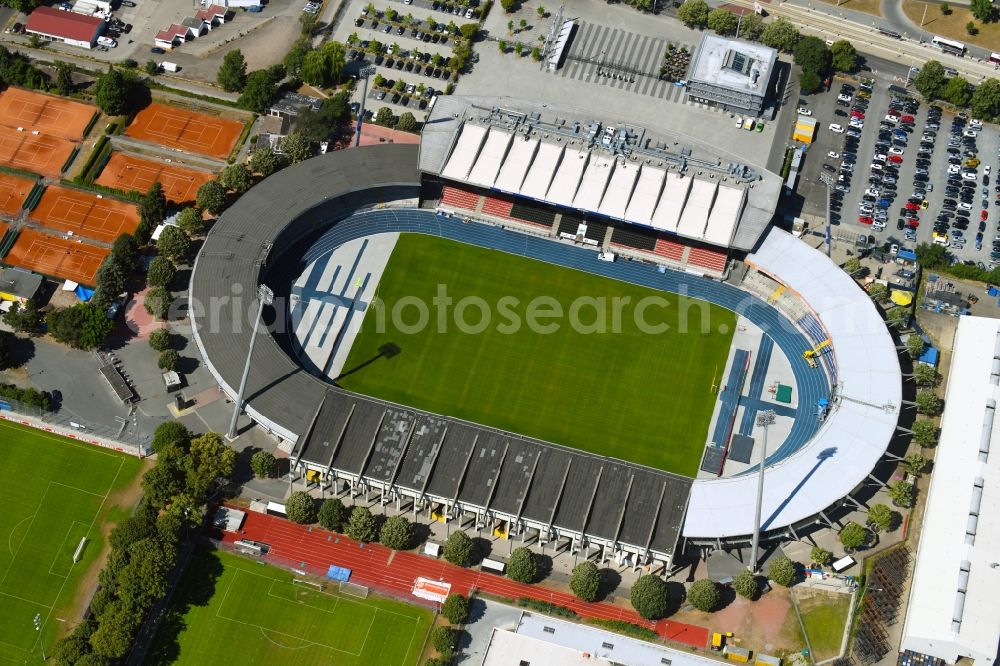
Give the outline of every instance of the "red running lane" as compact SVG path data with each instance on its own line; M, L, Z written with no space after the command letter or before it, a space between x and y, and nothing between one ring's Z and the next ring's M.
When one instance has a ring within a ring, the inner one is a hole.
M273 555L292 562L303 562L322 571L332 564L352 569L352 581L389 589L405 596L410 595L414 579L419 576L450 583L453 590L467 595L475 588L496 595L514 598L526 597L567 607L583 617L630 622L653 628L664 639L699 648L706 648L709 634L708 628L667 620L652 623L643 619L634 611L606 603L586 603L570 594L547 589L539 586L522 584L494 574L467 569L411 552L394 552L378 544L361 544L339 534L330 539L331 533L317 527L308 528L274 516L247 511L242 534L224 533L224 541L231 542L244 538L269 544Z

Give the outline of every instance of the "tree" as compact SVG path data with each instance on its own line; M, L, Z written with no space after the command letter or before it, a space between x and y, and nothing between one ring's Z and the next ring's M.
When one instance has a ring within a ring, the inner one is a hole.
M570 583L571 589L576 596L584 601L592 602L597 599L600 591L601 579L600 573L598 568L592 561L585 561L573 568Z
M468 620L469 612L469 601L467 597L457 593L451 593L446 598L441 610L442 614L452 625L462 625Z
M868 520L869 526L876 531L888 531L893 524L893 512L886 504L875 504L869 509L868 516Z
M968 34L974 36L980 31L973 21L969 21L965 26Z
M534 554L528 547L519 547L514 549L509 558L507 564L507 576L513 580L523 583L533 583L537 580L539 572L537 560Z
M139 248L133 236L124 232L117 237L112 246L111 254L122 268L126 271L132 271L137 266L139 254Z
M177 421L166 421L158 425L154 431L154 435L151 444L153 451L159 453L169 447L176 447L185 452L190 446L192 435L185 425Z
M840 72L852 72L856 69L858 60L858 55L856 50L852 43L846 40L838 40L832 44L830 48L831 58L831 63L834 69Z
M913 484L905 481L898 481L889 485L889 495L894 505L906 508L913 506L915 498L915 488Z
M277 93L277 87L271 73L266 70L255 70L248 75L244 86L237 102L240 107L258 113L262 113L266 110Z
M801 74L799 81L800 87L803 93L808 94L815 92L821 87L821 80L819 76L815 71L807 70Z
M931 447L936 443L938 434L936 425L931 421L927 419L918 419L912 424L913 436L914 441L921 447Z
M821 566L827 566L832 562L833 556L831 552L815 545L810 552L810 559L817 564Z
M225 444L221 436L214 432L209 432L191 440L190 451L185 461L186 483L188 493L197 504L203 504L215 490L219 481L227 479L232 475L236 461L236 452Z
M54 647L51 656L55 659L57 664L75 664L79 662L82 657L91 653L91 646L88 640L79 636L72 635L62 638Z
M912 333L907 339L906 344L909 355L915 359L920 357L925 352L926 344L922 336L917 333Z
M316 521L317 513L314 498L306 492L302 491L295 491L289 495L285 503L286 514L291 521L301 524L310 524Z
M130 95L131 81L120 71L109 65L108 71L100 75L94 85L95 102L102 112L112 116L123 115L126 110Z
M821 76L829 70L831 62L831 53L822 39L814 36L807 36L802 38L794 45L794 62L805 71L811 71Z
M501 54L505 54L507 52L509 45L506 40L498 40L498 47ZM390 112L391 114L391 109Z
M250 467L254 474L258 478L266 478L274 476L276 470L277 462L274 455L270 452L265 450L258 450L252 455L250 461Z
M165 195L161 183L157 181L151 184L139 206L140 217L150 225L151 229L156 226L162 223L166 216L167 204Z
M249 167L253 172L257 173L266 178L282 168L284 165L283 157L274 152L270 147L264 146L254 150L250 157L249 163Z
M319 523L324 529L333 532L338 532L342 529L347 518L347 509L341 501L335 497L323 501L319 508Z
M992 22L995 19L996 11L991 0L971 0L970 8L973 15L976 19L984 23Z
M540 61L542 57L541 49L536 46L531 48L530 54L533 61Z
M184 487L183 471L180 467L184 454L178 447L170 445L153 450L157 450L159 457L158 463L144 474L141 485L146 499L155 507L164 507L179 493L183 491ZM164 452L170 457L165 460Z
M499 0L502 8L506 14L510 14L516 9L517 5L517 0Z
M72 76L76 68L72 64L57 60L54 64L55 65L56 75L55 83L57 91L60 95L67 96L72 93L75 87Z
M861 270L862 266L860 260L856 257L852 257L847 260L843 266L843 270L850 275L854 276L856 274Z
M919 476L927 471L930 465L930 461L917 451L908 455L904 458L903 465L904 470L910 475Z
M947 101L958 107L964 107L968 105L971 100L972 95L968 81L964 78L960 76L956 76L949 79L942 90L941 97Z
M119 572L117 595L125 604L134 608L148 608L158 599L164 596L168 587L167 578L176 561L177 551L156 538L148 538L133 544L129 549L129 563ZM141 620L141 615L135 618L137 626Z
M87 303L81 303L70 307L52 310L46 317L46 321L49 331L57 341L82 349L94 349L102 344L113 328L113 323L107 316L104 310Z
M125 517L112 529L109 535L109 543L114 550L122 550L126 549L136 542L152 537L156 534L155 509L147 503L142 503L134 514Z
M196 194L196 201L198 208L209 211L213 216L221 213L225 206L226 198L224 188L215 180L207 182L200 186Z
M899 306L890 308L890 309L886 314L888 324L898 330L903 330L909 325L911 316L909 309L907 307Z
M3 315L3 322L10 327L16 332L31 335L36 335L40 332L42 324L44 320L33 299L28 299L25 303L14 302L8 312Z
M788 587L793 584L797 576L797 565L784 555L773 558L769 565L768 570L768 578L775 583L783 587Z
M739 22L739 37L753 41L759 41L763 34L765 27L762 17L756 14L750 14L744 16L741 22Z
M244 89L247 82L247 67L245 59L242 53L239 49L234 49L227 52L223 58L217 73L217 81L222 88L228 92L238 92Z
M322 52L313 50L306 53L302 61L299 72L303 81L314 86L325 86L330 79L331 75L330 70L330 61Z
M919 93L929 101L940 98L946 82L946 74L943 66L939 61L933 60L928 60L921 68L913 80L914 86ZM944 248L940 246L930 246L939 248L944 252Z
M756 576L748 570L744 570L737 575L733 582L733 589L741 596L750 600L755 600L759 593L759 582Z
M391 126L393 123L393 113L391 108L387 107L381 107L378 111L375 117L375 123L384 126Z
M939 6L942 14L946 16L951 14L952 11L948 2L941 2Z
M364 542L371 542L377 539L378 533L377 526L375 518L367 508L362 506L355 506L351 512L350 518L346 526L345 533L351 538L357 541Z
M346 51L344 46L341 42L335 41L327 41L322 48L322 52L328 63L328 69L330 77L335 85L339 84L346 64Z
M652 574L647 574L639 577L631 588L630 598L633 608L644 618L650 620L656 620L666 616L669 609L669 598L668 589L665 582L657 576Z
M300 132L295 131L285 136L281 141L281 150L288 158L292 164L298 163L312 156L312 146L309 140Z
M704 28L707 24L710 11L708 4L703 0L685 0L677 10L677 18L690 28Z
M994 119L1000 116L1000 80L994 78L990 78L985 80L977 86L972 94L970 102L970 108L974 116L986 119Z
M878 282L873 282L868 289L868 293L873 300L880 303L885 301L888 294L888 290L886 286Z
M153 76L159 73L160 69L160 65L154 60L151 59L146 61L144 65L144 70L149 76Z
M179 228L190 237L202 235L205 230L205 226L201 210L193 206L185 208L178 213L176 221Z
M738 18L735 14L728 10L720 7L710 11L707 17L707 24L708 28L721 35L731 35L735 33L739 22Z
M929 416L936 416L941 413L943 402L932 390L926 389L920 389L915 396L915 401L919 413Z
M697 609L703 612L713 612L719 605L721 601L721 594L715 582L707 579L703 579L697 581L692 584L687 593L687 600Z
M147 273L147 281L150 286L168 287L175 277L176 270L172 262L164 256L156 256L150 263Z
M869 535L867 530L856 522L851 521L841 530L839 535L842 546L848 550L853 550L864 546L868 541Z
M786 19L779 17L765 27L761 37L764 44L773 48L787 52L791 52L794 48L800 37L798 30Z
M411 524L403 515L399 515L389 517L382 526L379 535L379 540L381 544L393 550L405 550L411 547L413 536L413 529Z
M151 332L148 338L148 343L151 348L156 351L165 351L170 345L170 334L164 327Z
M227 167L222 171L219 177L220 184L225 188L241 194L249 190L253 183L252 172L243 164L239 163Z
M159 255L165 257L171 261L183 264L189 255L191 248L190 240L184 231L177 226L171 225L167 225L163 230L156 244Z
M152 287L146 291L143 301L143 306L147 313L157 318L164 320L167 318L173 299L171 292L164 287Z
M418 125L415 118L411 112L405 112L400 115L399 119L396 125L396 129L408 132L418 132Z
M446 561L459 566L467 566L471 557L474 545L471 539L464 531L456 530L450 534L445 543L443 549L443 555Z
M459 29L460 35L465 39L470 41L473 40L477 32L478 32L479 26L477 23L468 23L462 25Z
M103 657L113 660L119 659L127 653L132 645L134 634L140 618L134 616L133 611L117 600L112 603L113 609L109 609L102 617L97 629L90 638L90 643L95 653Z
M178 352L175 350L169 349L160 353L158 360L158 367L162 370L167 371L171 371L175 370L180 358Z
M451 626L439 626L432 631L430 641L433 647L438 651L440 655L446 659L450 659L453 653L457 637L457 633Z

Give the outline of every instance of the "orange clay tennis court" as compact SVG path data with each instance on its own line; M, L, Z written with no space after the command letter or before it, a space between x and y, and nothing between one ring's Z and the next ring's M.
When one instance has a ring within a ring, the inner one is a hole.
M31 218L39 221L42 226L110 244L122 233L132 233L139 224L139 214L136 206L105 197L100 198L96 195L60 187L51 186L46 189L37 206L30 214Z
M14 245L4 259L5 263L35 271L44 275L70 280L91 286L95 285L95 274L110 250L80 242L47 235L32 229L24 228L20 232Z
M26 178L19 177L4 173L0 173L0 212L13 216L15 216L19 213L26 198L34 186L36 181Z
M17 88L9 88L0 94L0 123L13 128L21 127L29 131L38 130L44 135L52 135L69 139L82 139L85 131L97 110L94 106Z
M145 194L153 182L161 182L167 201L179 204L195 201L198 188L215 177L212 173L140 158L115 151L95 182L100 185L127 191L134 190Z
M10 129L3 131L0 127L0 164L32 171L46 176L59 177L62 168L75 148L75 144L67 140L45 135L34 135L29 132Z
M155 143L168 147L224 159L228 157L243 128L243 124L236 121L226 120L204 114L183 110L157 103L152 103L137 114L125 133L130 137Z

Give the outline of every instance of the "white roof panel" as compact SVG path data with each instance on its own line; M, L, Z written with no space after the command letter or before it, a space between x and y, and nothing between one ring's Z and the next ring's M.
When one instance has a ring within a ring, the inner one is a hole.
M681 218L677 230L677 234L700 239L704 237L708 217L714 201L717 184L714 180L706 180L695 178L686 204L681 214Z
M969 316L958 318L940 435L935 455L903 631L902 648L915 650L954 663L959 656L969 656L977 663L994 664L1000 636L1000 576L994 567L1000 547L1000 419L988 407L988 401L1000 401L1000 387L990 382L995 356L1000 349L1000 320ZM977 513L974 539L966 539L973 510ZM964 608L955 604L965 577ZM985 444L990 450L983 461L980 450ZM968 573L960 571L965 562Z
M485 187L492 188L505 158L513 136L510 132L494 127L489 130L485 144L469 175L469 182Z
M516 193L520 190L525 177L538 149L539 139L523 139L519 138L512 144L506 159L500 169L499 174L494 183L495 188L512 193Z
M590 156L590 151L566 147L562 160L554 177L545 198L550 202L569 207L573 207L575 197Z
M610 183L600 204L599 212L616 219L626 219L626 211L640 173L641 167L639 163L624 161L626 162L617 162Z
M631 222L648 225L652 224L653 213L661 193L666 175L665 170L647 165L643 165L633 192L625 213L625 218Z
M573 202L574 207L585 210L597 211L607 188L613 171L616 167L616 160L612 157L602 154L592 154L587 168L583 176L582 181Z
M704 238L707 242L718 245L728 245L732 237L741 214L746 193L746 189L720 184L709 216Z
M843 498L864 480L884 453L895 431L901 403L902 378L893 341L873 303L851 278L823 254L785 232L772 228L757 252L747 256L747 263L792 289L813 310L831 340L839 380L843 382L842 398L810 441L795 454L765 469L763 513L766 530L778 529L812 517ZM753 530L756 492L756 474L718 479L696 479L693 484L683 534L690 538L722 538L749 534Z
M564 147L549 143L541 143L521 188L519 194L540 200L544 200L562 156Z
M658 229L676 232L682 211L685 205L693 182L693 178L683 176L674 172L668 172L666 176L666 183L652 219L652 225Z
M473 165L477 158L487 132L487 128L467 122L463 124L459 137L441 175L445 178L453 180L466 181Z

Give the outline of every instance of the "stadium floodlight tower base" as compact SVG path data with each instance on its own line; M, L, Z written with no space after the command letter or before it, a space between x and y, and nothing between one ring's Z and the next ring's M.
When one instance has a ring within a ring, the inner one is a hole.
M244 393L249 373L253 351L264 307L271 304L274 296L273 290L262 284L257 289L258 308L251 337L246 361L239 388L227 437L230 441L235 439L238 419L242 406Z
M355 147L360 146L361 133L362 129L363 118L365 111L365 102L367 97L368 87L368 79L378 71L374 66L369 65L360 69L358 73L358 77L363 79L364 85L356 124L355 139Z
M763 428L763 434L760 460L758 464L758 478L754 530L752 541L751 557L747 568L754 574L759 573L758 562L758 554L760 534L765 463L766 459L767 439L768 427L775 422L775 412L771 410L766 410L758 413L756 420L756 426Z

